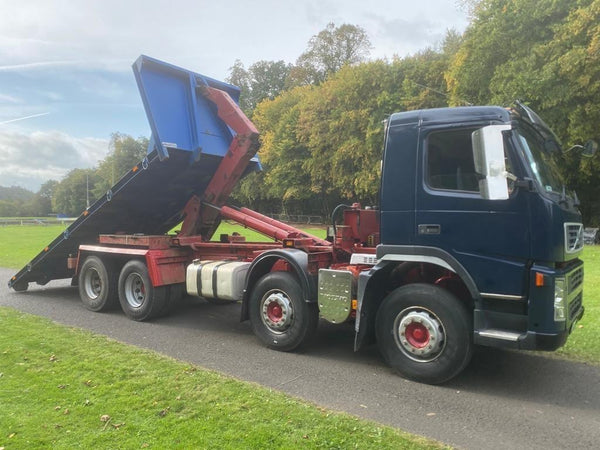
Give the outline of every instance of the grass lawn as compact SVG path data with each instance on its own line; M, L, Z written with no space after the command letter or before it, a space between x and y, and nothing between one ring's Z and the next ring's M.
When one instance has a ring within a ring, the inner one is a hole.
M583 318L577 325L577 329L575 329L569 338L566 345L557 351L557 354L571 359L600 364L600 246L586 246L584 250L582 258L585 263L585 267L584 292L583 301L585 308L585 313Z
M247 383L80 330L57 325L45 319L0 307L0 405L0 448L186 448L365 448L370 449L441 448L437 443L344 414L332 412L251 383Z

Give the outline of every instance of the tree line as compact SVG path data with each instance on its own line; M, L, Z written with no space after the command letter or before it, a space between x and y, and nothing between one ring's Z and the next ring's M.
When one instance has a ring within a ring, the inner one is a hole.
M264 171L248 175L231 196L234 202L265 212L328 215L337 203L359 201L367 205L377 203L384 120L393 112L424 108L479 104L510 106L517 98L535 109L557 133L566 148L593 138L600 141L600 0L465 0L471 21L463 34L450 30L438 45L409 56L380 60L368 60L371 45L367 33L359 26L330 24L308 42L307 48L292 65L281 61L258 61L246 68L239 59L232 65L228 81L241 87L240 104L261 132L260 158ZM76 215L85 209L85 182L91 183L93 196L98 197L145 154L147 138L136 139L116 133L111 140L111 152L94 170L75 169L62 180L47 187L53 211ZM582 159L577 152L560 155L560 164L566 184L577 191L586 225L598 225L600 221L600 158Z
M245 84L252 118L262 134L262 146L259 152L265 170L246 179L235 193L235 200L258 209L327 214L336 203L358 200L367 205L377 201L379 171L383 142L383 120L393 112L424 108L478 104L510 106L516 99L526 103L539 113L554 130L566 148L592 138L599 141L600 105L600 0L466 0L470 15L470 24L462 35L450 30L439 45L410 56L388 60L364 61L366 46L362 47L361 57L335 65L321 77L309 83L298 83L290 76L278 95L266 94L252 71L269 63L262 61L249 68L246 78L257 82ZM556 156L566 184L577 191L586 225L600 225L600 158L582 159L578 151ZM314 58L323 46L316 45L309 49ZM311 42L319 41L319 34ZM328 55L343 53L332 51Z

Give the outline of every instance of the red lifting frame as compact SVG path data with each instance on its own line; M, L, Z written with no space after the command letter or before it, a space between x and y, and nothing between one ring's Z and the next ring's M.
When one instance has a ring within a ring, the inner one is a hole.
M259 133L255 126L245 115L239 107L225 91L206 86L200 88L203 95L216 105L218 117L226 123L236 134L231 143L227 153L220 164L204 192L202 202L208 202L216 206L224 206L232 191L241 177L250 160L256 153L259 147L258 137ZM218 211L213 208L201 208L198 222L192 227L185 227L185 233L200 234L208 241L218 226Z

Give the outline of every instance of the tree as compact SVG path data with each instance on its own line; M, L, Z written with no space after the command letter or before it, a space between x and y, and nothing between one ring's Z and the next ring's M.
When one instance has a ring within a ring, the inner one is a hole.
M253 111L257 104L263 100L268 99L272 100L284 90L291 66L283 61L266 61L262 60L254 63L246 70L243 64L240 60L236 60L234 64L230 69L230 74L226 81L241 88L240 103L241 108L249 114Z
M345 65L355 65L366 60L372 47L366 31L357 25L346 24L336 27L334 23L329 23L324 30L313 36L309 41L307 50L301 54L290 74L289 85L317 84L323 82L328 76L338 71Z
M111 140L109 144L109 153L104 160L100 161L95 173L97 181L93 184L92 193L93 198L99 198L107 192L119 179L144 158L147 152L148 143L148 139L144 137L136 139L128 135L117 132L111 135Z
M488 104L492 97L490 82L495 75L507 70L504 65L531 53L533 48L540 42L546 42L553 37L555 26L567 16L572 6L572 2L551 0L482 0L476 3L469 2L472 17L470 26L465 32L462 44L455 56L447 76L453 104L457 105L466 103L479 104Z
M72 217L80 215L87 208L87 195L88 183L91 187L96 180L94 169L73 169L57 184L54 190L54 196L52 200L53 209L58 213L65 214Z
M58 181L54 180L48 180L41 186L39 190L35 195L31 202L30 206L32 211L32 215L37 216L46 216L52 212L52 200Z

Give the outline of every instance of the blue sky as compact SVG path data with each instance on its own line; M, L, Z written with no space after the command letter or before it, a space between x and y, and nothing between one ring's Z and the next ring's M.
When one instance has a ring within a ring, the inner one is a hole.
M239 59L247 66L258 60L282 60L293 63L306 47L308 40L330 22L358 24L367 31L373 46L371 58L404 56L440 42L448 28L463 31L467 23L466 13L456 0L430 0L418 3L413 0L380 1L375 3L355 0L266 0L217 2L213 1L101 0L41 0L0 0L0 105L0 186L21 186L35 191L48 179L61 179L70 169L92 167L107 154L110 134L117 131L135 136L149 136L149 129L130 65L142 53L218 79L224 79L235 60Z

